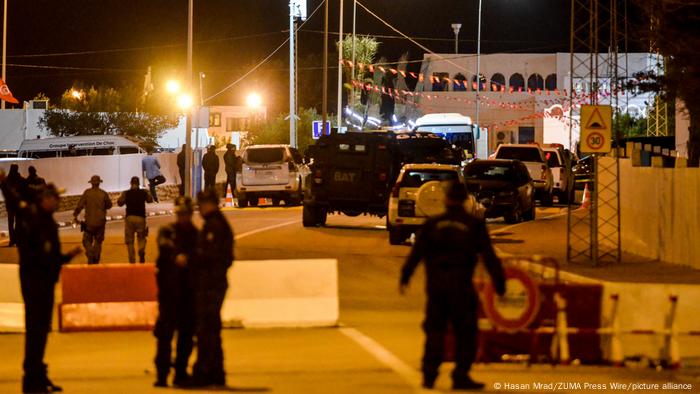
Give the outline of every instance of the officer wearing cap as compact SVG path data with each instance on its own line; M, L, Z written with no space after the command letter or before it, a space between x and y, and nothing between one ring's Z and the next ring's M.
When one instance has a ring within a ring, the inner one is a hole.
M4 193L14 193L13 197L5 201L14 204L20 219L17 226L18 236L19 265L21 290L25 306L25 355L23 365L24 373L22 387L24 393L45 393L62 391L61 387L53 384L48 377L47 366L43 360L49 332L51 328L52 314L54 303L54 290L63 264L67 263L81 251L78 246L66 254L62 254L57 224L52 215L59 208L60 193L53 184L37 188L34 201L26 201L7 185L4 172L0 171L0 185Z
M196 330L198 354L193 370L193 378L195 386L218 386L225 385L225 374L223 364L223 353L220 333L221 329L221 323L220 312L228 285L227 276L227 270L232 264L234 256L233 251L234 242L232 230L219 208L219 197L214 189L206 189L198 194L198 204L204 223L197 242L198 254L196 264L192 266L195 280L195 301L197 316Z
M191 267L195 261L198 231L192 222L193 204L189 197L178 197L175 202L176 222L161 228L158 235L159 254L156 262L158 291L159 313L153 335L157 338L157 350L155 361L157 375L156 386L165 388L172 364L171 355L171 345L175 330L177 333L174 386L187 386L190 382L187 367L193 347L194 324L195 323L193 285Z
M97 175L93 175L90 180L91 188L85 190L80 199L77 206L74 211L74 220L77 221L78 216L83 209L85 209L85 216L83 232L83 244L89 264L95 264L99 263L101 254L101 249L105 234L106 218L107 210L112 207L112 202L108 194L99 187L102 182L101 178Z
M500 261L494 252L485 223L481 220L472 216L463 207L468 194L466 188L462 183L454 182L449 186L446 198L446 212L427 221L417 236L415 244L401 271L400 291L403 295L413 273L420 261L425 261L427 304L423 329L426 336L424 354L422 361L423 383L424 388L432 388L437 377L439 368L444 356L444 340L448 322L452 323L456 341L456 366L452 373L453 389L483 389L484 384L473 381L468 374L476 355L478 330L477 323L478 296L472 284L472 279L478 256L482 257L498 294L503 295L505 291L504 273Z

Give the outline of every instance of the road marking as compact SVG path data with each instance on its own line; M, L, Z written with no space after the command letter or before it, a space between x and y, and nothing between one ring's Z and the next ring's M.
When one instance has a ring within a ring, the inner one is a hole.
M421 392L422 380L421 374L415 369L411 367L373 339L354 328L346 327L340 327L340 332L354 341L381 363L388 367L397 374L417 392Z
M253 230L237 235L236 235L234 239L237 240L253 235L270 230L282 227L301 222L301 220L292 220L294 221L290 221L282 223L261 228Z

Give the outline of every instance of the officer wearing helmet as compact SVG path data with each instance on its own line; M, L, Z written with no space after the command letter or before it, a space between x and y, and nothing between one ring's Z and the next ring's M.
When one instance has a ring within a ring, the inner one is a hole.
M219 197L213 188L203 190L198 195L198 202L200 213L204 222L197 241L198 257L193 268L195 283L195 294L197 317L196 329L197 343L197 360L193 368L193 381L196 386L225 386L225 375L223 363L223 353L221 339L221 320L220 313L226 291L228 287L227 274L228 269L233 263L233 249L234 243L233 232L226 219L219 208Z
M190 384L190 377L186 370L193 347L194 325L195 319L192 268L196 258L198 231L192 222L193 204L189 197L178 197L175 202L176 221L160 229L158 236L159 255L156 261L158 291L159 313L154 332L157 342L157 350L155 361L157 376L155 386L166 387L172 363L171 356L171 345L174 334L177 330L174 386L186 386Z
M462 183L453 182L448 189L445 203L446 212L427 221L417 236L415 244L401 271L400 292L404 293L412 275L420 261L425 261L427 303L423 329L426 336L424 354L422 361L423 383L424 388L432 388L437 377L439 368L444 356L444 339L448 322L452 324L456 341L455 357L456 366L452 373L453 388L471 390L484 388L484 384L473 381L468 374L475 357L477 348L478 320L477 316L478 296L472 284L472 279L478 256L482 257L498 295L503 295L505 291L505 282L503 269L500 261L494 252L485 223L467 212L463 206L468 194L466 188Z

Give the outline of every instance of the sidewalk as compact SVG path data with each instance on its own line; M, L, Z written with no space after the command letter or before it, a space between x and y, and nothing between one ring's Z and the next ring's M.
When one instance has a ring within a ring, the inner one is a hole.
M152 216L157 216L171 214L173 213L173 202L165 202L146 204L147 215ZM54 217L59 226L60 227L67 227L72 225L73 217L73 211L63 211L54 213ZM116 206L108 210L107 217L107 221L117 220L121 220L124 218L126 207L120 207ZM6 218L0 218L0 239L8 238L8 224Z

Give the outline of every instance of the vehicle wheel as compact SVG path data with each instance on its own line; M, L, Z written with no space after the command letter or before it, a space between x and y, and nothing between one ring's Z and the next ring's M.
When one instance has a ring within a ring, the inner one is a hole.
M400 227L396 226L392 226L390 227L389 228L389 241L391 245L402 245L405 240L404 233Z
M327 215L328 217L326 210L321 209L321 210L318 211L317 216L318 222L316 223L321 226L325 226L327 219Z
M570 194L568 190L566 191L561 191L559 194L559 204L568 204Z
M318 218L318 209L317 209L304 205L303 208L302 221L304 227L316 227L319 221Z
M522 220L521 208L519 206L515 206L510 213L504 215L505 222L509 224L513 224L518 223Z
M541 200L541 204L546 207L551 207L553 204L553 195L551 191L550 192L543 194Z
M297 206L301 204L302 202L302 195L300 191L299 193L289 194L285 199L285 204L291 206Z
M279 206L280 204L280 199L278 198L273 198L272 201L272 205L275 206Z
M244 198L238 198L238 208L244 208L248 206L248 200Z
M523 220L527 221L531 221L535 220L536 214L536 209L534 201L533 200L531 207L527 212L523 213Z
M248 202L251 207L257 207L259 202L258 198L254 197L253 196Z

